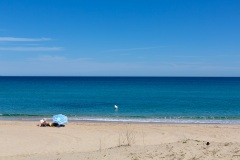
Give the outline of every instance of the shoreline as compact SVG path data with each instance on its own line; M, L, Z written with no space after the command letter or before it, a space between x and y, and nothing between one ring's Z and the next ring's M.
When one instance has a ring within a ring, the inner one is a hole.
M240 123L240 119L146 119L136 119L112 118L86 118L88 117L83 118L69 117L69 122L83 122L102 123L102 122L109 123L133 123L148 124L146 123L155 124L221 124L227 124L231 125L232 124L239 125ZM49 121L53 120L52 119L51 117L45 116L47 117L41 116L37 117L0 117L0 121L38 121L43 118L45 118Z
M239 130L240 128L240 124L224 124L206 123L164 123L146 122L126 122L108 121L69 121L66 125L66 126L79 125L83 124L86 125L91 124L106 125L104 124L111 125L127 125L146 126L183 126L210 126L214 127L229 126L229 127L234 126L239 126ZM38 122L39 124L39 120L35 121L33 120L0 120L0 125L7 124L23 124L21 125L30 124L37 124L32 126L34 126L38 127L40 126L37 126ZM41 128L48 128L50 127L39 127ZM56 128L58 128L57 126Z
M106 123L113 124L138 124L143 125L147 124L152 125L150 124L157 125L219 125L228 126L226 125L232 126L239 125L240 127L240 123L174 123L168 122L170 123L160 122L145 122L125 121L102 121L80 120L71 120L65 125L72 124L80 124L78 123L92 124L96 123L97 124L108 124ZM11 119L13 120L5 119L0 119L0 123L3 122L9 122L9 123L13 122L17 123L24 122L28 122L32 123L33 122L37 124L39 123L40 119L34 120L21 120ZM46 120L51 122L53 120Z

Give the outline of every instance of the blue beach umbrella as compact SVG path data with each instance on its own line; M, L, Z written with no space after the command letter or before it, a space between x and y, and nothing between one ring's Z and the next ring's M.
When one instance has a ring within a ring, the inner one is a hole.
M60 114L56 115L54 115L53 118L53 122L58 123L60 125L68 123L68 119L67 116Z

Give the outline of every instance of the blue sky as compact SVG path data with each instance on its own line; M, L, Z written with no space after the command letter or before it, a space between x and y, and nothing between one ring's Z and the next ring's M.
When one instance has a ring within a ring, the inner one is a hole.
M234 0L123 0L29 0L0 0L0 75L35 76L240 76L240 0Z

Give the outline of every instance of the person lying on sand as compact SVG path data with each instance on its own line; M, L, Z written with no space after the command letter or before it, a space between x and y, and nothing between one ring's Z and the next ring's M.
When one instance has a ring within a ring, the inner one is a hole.
M65 125L61 124L60 126L58 123L54 122L52 123L50 123L50 127L65 127Z
M47 120L45 118L40 120L40 124L37 125L40 127L46 127L50 126L49 122L47 122Z
M65 127L65 125L59 125L59 124L55 122L51 123L47 122L47 121L45 118L40 120L40 124L39 124L36 126L43 127Z

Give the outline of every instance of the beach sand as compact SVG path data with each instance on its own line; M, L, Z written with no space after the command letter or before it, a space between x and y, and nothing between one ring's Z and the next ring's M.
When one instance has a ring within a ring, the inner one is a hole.
M76 122L72 122L61 128L43 127L36 127L37 122L21 121L0 121L0 159L5 160L43 160L77 160L81 159L110 160L124 160L122 159L133 160L162 159L189 159L210 159L222 159L227 160L233 159L240 160L240 125L201 124L155 124L133 123L118 123ZM211 144L206 145L207 141Z

